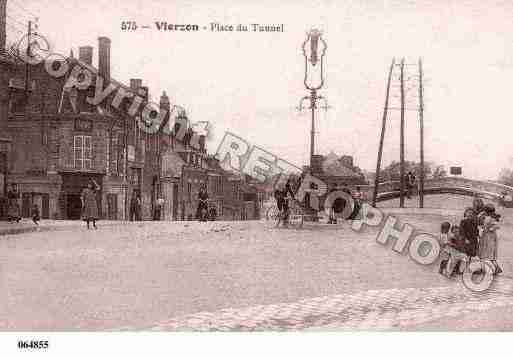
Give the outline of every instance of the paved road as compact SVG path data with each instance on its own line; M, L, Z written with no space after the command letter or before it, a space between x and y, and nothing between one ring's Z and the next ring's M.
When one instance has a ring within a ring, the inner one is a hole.
M434 319L433 312L443 319L445 311L451 309L454 316L465 314L479 300L482 310L511 305L507 292L476 298L457 282L437 276L435 267L423 267L377 243L375 229L356 234L347 226L318 226L299 231L276 229L266 222L222 222L206 223L180 222L176 223L145 223L101 228L96 231L76 230L5 236L0 241L0 291L4 294L0 302L0 330L17 330L195 329L199 330L324 329L395 329L425 323L414 318ZM404 220L425 230L436 232L440 218L435 216L410 216ZM513 273L513 263L505 260L513 255L511 241L501 248L505 273ZM422 308L432 308L431 317ZM389 322L378 321L391 315ZM504 278L502 285L508 287L508 279ZM191 316L197 319L194 325L190 323ZM436 309L436 305L445 305L444 309Z

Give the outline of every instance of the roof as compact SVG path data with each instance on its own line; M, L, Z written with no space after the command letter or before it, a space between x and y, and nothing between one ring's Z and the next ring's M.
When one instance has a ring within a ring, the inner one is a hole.
M324 163L323 161L323 169L324 175L334 176L341 177L361 177L361 175L346 167L339 163L340 162L334 163L330 163L325 161Z

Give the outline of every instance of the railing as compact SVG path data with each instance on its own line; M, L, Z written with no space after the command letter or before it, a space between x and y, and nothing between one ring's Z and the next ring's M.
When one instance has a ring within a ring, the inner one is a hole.
M473 191L486 192L499 195L505 193L513 196L513 187L493 182L469 179L461 177L442 177L444 178L430 179L426 179L424 183L424 189L437 188L466 188ZM398 191L400 188L400 181L389 181L378 184L378 193ZM371 195L375 186L370 185L361 186L362 191L366 192Z

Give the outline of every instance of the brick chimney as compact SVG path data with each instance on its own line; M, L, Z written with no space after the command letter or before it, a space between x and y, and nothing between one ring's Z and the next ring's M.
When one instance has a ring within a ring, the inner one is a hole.
M1 50L5 49L6 45L6 8L7 0L0 0L0 50Z
M138 90L141 86L142 88L142 79L136 79L132 78L131 80L130 78L130 89L134 90Z
M83 47L79 47L79 60L89 65L92 65L93 49L93 47L91 46L81 46Z
M169 111L170 109L170 102L169 98L164 90L163 93L160 98L160 109L163 109Z
M311 171L313 175L318 174L322 174L323 172L322 163L323 165L324 157L321 155L313 155L311 159L312 163L311 164Z
M98 37L99 44L99 48L98 67L99 75L102 76L105 81L110 81L110 60L111 40L106 37Z

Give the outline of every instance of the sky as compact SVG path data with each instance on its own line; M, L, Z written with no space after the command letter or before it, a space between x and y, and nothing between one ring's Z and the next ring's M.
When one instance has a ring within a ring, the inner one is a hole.
M411 111L406 111L406 160L419 161L418 90L418 60L422 57L424 77L425 160L446 166L462 166L464 177L495 180L501 168L513 166L513 133L510 85L513 81L513 1L434 0L430 1L267 1L199 0L195 1L133 0L8 0L8 40L15 38L29 18L38 16L38 31L48 39L54 51L68 55L71 48L76 56L80 45L94 45L93 65L97 62L97 37L106 36L112 40L111 76L127 84L130 78L141 78L155 100L165 90L172 103L186 108L191 121L210 121L212 132L207 147L213 153L227 130L299 166L309 163L310 113L296 110L300 99L308 94L303 84L304 62L301 46L311 28L320 29L327 44L325 60L325 86L318 92L327 99L330 108L317 112L316 154L326 154L330 152L353 155L357 165L366 170L375 171L388 71L392 60L405 58L406 105ZM284 33L232 32L195 32L157 31L154 21L207 26L214 22L222 24L283 24ZM399 159L399 110L390 110L386 132L383 165ZM390 107L399 107L399 67L393 73ZM133 32L121 30L121 21L132 21L152 27Z

